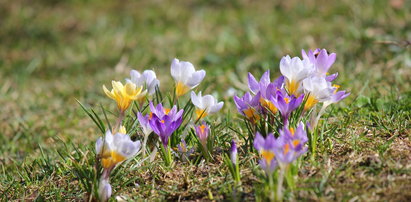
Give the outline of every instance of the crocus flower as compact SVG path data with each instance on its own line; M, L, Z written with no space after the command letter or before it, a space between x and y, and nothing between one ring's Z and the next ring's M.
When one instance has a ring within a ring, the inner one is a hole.
M113 168L114 166L123 161L130 158L136 154L139 150L141 146L140 141L133 142L128 134L116 133L114 136L109 129L105 135L104 141L100 136L96 143L96 153L99 154L102 159L102 166L107 169Z
M104 202L107 201L111 197L112 191L111 185L109 183L108 179L101 179L99 183L99 187L98 192L100 201Z
M178 149L179 154L180 152L180 157L181 157L183 161L187 161L188 160L190 155L194 152L194 148L189 149L187 146L187 145L184 139L181 139L181 140L180 144L177 145Z
M208 124L204 122L201 125L195 126L196 135L197 135L199 139L201 144L206 148L207 144L207 139L210 132L210 128Z
M237 146L234 140L232 140L231 144L230 153L230 157L231 161L235 166L237 163L237 155L238 151L237 150Z
M350 93L346 93L346 91L338 91L339 85L334 84L332 87L336 88L335 89L329 99L324 102L324 106L325 105L327 106L331 104L336 103L344 99L348 96L350 95Z
M117 102L117 106L120 111L123 112L128 108L133 100L137 100L138 99L146 93L142 91L142 87L138 87L133 83L127 83L124 85L120 82L116 81L112 81L112 86L113 88L110 92L103 84L103 89L107 96L116 101Z
M177 107L175 106L170 110L168 110L164 109L161 103L156 106L158 107L154 107L153 103L150 102L150 108L152 113L151 116L153 116L149 119L149 123L151 128L160 138L162 142L164 147L167 147L169 138L174 131L181 125L182 121L182 119L183 109L177 112Z
M206 74L207 73L203 70L196 71L193 65L189 62L181 61L181 63L178 59L174 59L172 62L171 67L171 74L176 83L176 96L179 97L183 95L189 91L189 90L194 88L199 85L199 84L204 78Z
M304 96L304 94L300 95L297 99L294 95L289 95L285 92L282 90L278 90L275 95L276 96L272 96L270 100L272 101L272 102L280 112L284 122L284 126L288 124L288 119L291 112L298 108L301 103L302 103Z
M299 95L300 91L300 85L301 81L311 75L314 70L313 64L307 59L301 60L301 59L297 57L291 58L291 57L287 55L282 58L280 62L280 70L283 76L285 77L286 81L285 80L286 87L289 93L295 95L295 96Z
M191 95L191 99L192 103L196 106L196 110L195 112L197 116L197 119L203 118L209 114L213 114L218 112L223 106L225 102L218 102L216 98L215 98L211 95L204 95L203 97L200 91L197 96L192 90Z
M331 86L331 83L326 81L325 78L321 77L310 77L303 80L304 93L308 95L304 108L304 110L307 110L313 107L316 103L321 102L328 101L335 90L335 88Z
M303 58L310 61L314 65L315 69L315 75L321 77L325 77L327 81L333 81L338 75L338 73L329 76L325 76L327 75L330 68L334 63L336 59L336 54L334 53L328 54L327 50L325 49L317 49L313 51L311 50L310 49L307 53L303 50L302 49L302 54Z
M152 130L150 125L149 122L149 115L145 115L145 117L142 113L138 112L137 115L137 117L143 132L145 136L149 135L153 130Z
M277 145L274 150L278 161L281 163L286 164L290 163L296 159L307 151L307 146L306 148L305 144L308 140L307 135L304 129L304 124L300 123L295 131L293 128L287 129L289 128L285 127L279 131L280 135L278 139L277 140Z
M258 83L254 76L250 73L248 73L248 85L252 93L255 94L260 93L260 102L262 106L266 109L270 110L272 113L276 113L277 109L274 105L270 100L271 95L275 94L276 90L281 88L283 84L284 80L284 76L281 76L272 83L270 81L269 74L269 70L267 70L263 75Z
M275 137L270 133L264 140L264 138L258 131L254 140L254 146L261 156L259 163L261 167L267 174L271 174L274 170L278 164L276 158L276 156L274 152L276 145L276 141Z
M160 83L156 76L155 72L151 70L145 70L141 75L139 71L133 70L131 70L130 75L131 78L130 79L126 79L126 81L130 83L134 83L137 87L143 87L147 89L149 95L153 95L155 92L157 85L158 87Z
M260 93L256 93L258 94L253 97L249 92L245 93L242 98L235 96L234 97L234 101L236 105L238 111L243 115L249 120L254 123L258 121L260 119L260 115L259 115L261 107L259 101L260 97Z

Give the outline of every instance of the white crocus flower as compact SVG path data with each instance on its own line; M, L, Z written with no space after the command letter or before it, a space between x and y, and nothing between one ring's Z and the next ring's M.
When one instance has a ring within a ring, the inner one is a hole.
M112 189L110 184L109 183L107 179L101 179L99 185L99 187L98 192L100 201L104 201L102 202L108 201L112 193Z
M215 99L212 95L208 95L202 96L201 92L197 93L199 94L197 96L196 93L192 91L191 94L191 99L192 103L196 106L196 110L195 112L197 116L198 119L202 118L208 115L208 114L212 114L217 112L223 107L224 103L225 102L218 102L216 98Z
M287 87L289 93L298 96L301 90L300 85L301 81L303 80L312 74L314 70L314 66L313 65L310 61L306 59L302 60L300 58L296 57L292 58L288 55L282 58L280 62L280 70L282 74L286 79L286 89Z
M172 62L171 67L171 74L176 83L176 96L179 97L183 95L200 84L200 83L204 78L206 74L207 73L203 70L196 71L193 65L189 62L181 61L181 63L178 59L174 59Z
M148 92L149 95L153 95L155 93L156 89L156 87L160 85L160 83L156 76L155 72L151 70L145 70L141 75L139 71L134 70L131 70L130 75L131 78L125 80L128 82L134 83L137 87L140 87L141 86L146 88Z
M111 168L125 160L130 158L134 156L140 149L141 145L140 141L133 142L128 134L117 133L113 136L110 130L108 130L105 135L104 141L100 136L96 143L96 153L99 154L102 160L102 166L105 168Z
M308 97L305 104L304 109L305 110L307 110L313 107L316 103L320 102L324 102L330 99L330 98L335 90L335 88L331 86L331 83L326 81L327 80L323 77L310 77L303 80L303 84L304 92Z

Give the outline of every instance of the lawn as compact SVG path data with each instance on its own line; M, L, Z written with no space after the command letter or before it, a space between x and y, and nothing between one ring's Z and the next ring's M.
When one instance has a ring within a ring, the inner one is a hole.
M209 118L222 124L217 134L230 141L216 145L213 160L189 163L176 160L173 168L165 168L159 155L153 163L136 164L140 157L121 165L112 178L113 196L111 200L261 200L262 181L259 176L258 155L246 149L240 135L246 135L247 131L233 101L233 95L242 95L247 89L247 73L251 71L258 79L267 70L271 70L271 79L280 76L279 62L283 55L300 56L302 49L324 48L338 55L331 71L340 73L336 82L351 93L346 99L329 107L320 122L320 138L315 156L309 153L303 156L295 189L285 194L285 199L303 201L408 201L411 197L411 164L411 2L399 0L381 1L377 0L305 1L236 1L232 0L174 1L164 0L144 1L68 0L10 1L0 0L0 200L86 201L89 195L78 172L92 173L95 160L95 141L103 134L82 109L77 100L103 117L102 105L107 109L108 122L116 122L116 104L103 93L102 85L110 86L111 80L125 81L131 69L139 70L154 69L161 83L161 92L172 92L173 79L170 74L170 65L173 58L192 62L197 69L204 69L208 74L197 89L215 96L225 103L221 111ZM228 150L231 139L238 141L242 188L233 192L233 179L223 161L223 156ZM189 95L184 95L181 100L189 100Z

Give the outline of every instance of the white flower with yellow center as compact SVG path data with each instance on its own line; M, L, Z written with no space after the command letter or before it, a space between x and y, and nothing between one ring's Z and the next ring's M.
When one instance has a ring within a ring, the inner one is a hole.
M286 79L285 83L287 89L289 93L294 95L297 96L299 95L301 90L300 85L302 80L303 80L312 74L314 70L314 67L312 63L308 60L307 59L303 60L297 57L292 58L288 55L282 58L280 62L280 70L282 74Z
M320 102L324 102L330 99L330 98L335 90L335 88L331 86L331 83L326 81L327 80L323 77L310 77L303 80L303 84L304 92L308 97L305 104L304 109L305 110L307 110L313 107L316 103Z
M133 142L128 134L116 133L114 136L109 129L105 135L104 141L100 136L96 143L96 153L101 157L102 161L102 166L107 169L112 168L119 163L134 156L139 150L141 146L140 141Z
M223 106L225 102L218 102L216 98L215 99L212 95L208 95L202 96L201 92L197 93L199 94L197 96L192 90L191 95L191 99L192 103L196 106L196 110L195 112L197 116L197 119L203 118L209 114L213 114L218 112Z
M155 93L156 87L160 85L160 83L156 76L155 72L151 70L145 70L141 75L139 71L133 70L131 70L130 75L131 78L130 79L126 79L126 81L130 83L134 83L137 87L143 87L147 89L149 95L153 95Z
M196 71L193 65L189 62L181 61L181 63L178 59L174 59L172 62L171 67L171 74L176 83L176 96L179 97L199 85L204 78L206 74L207 73L203 70Z

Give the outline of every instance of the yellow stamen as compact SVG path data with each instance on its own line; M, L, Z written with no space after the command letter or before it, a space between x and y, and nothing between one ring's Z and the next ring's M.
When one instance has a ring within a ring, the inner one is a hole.
M159 121L164 124L166 122L163 120Z
M172 109L166 108L164 108L164 111L165 115L168 115L171 110Z
M205 133L205 131L206 125L204 124L200 126L200 129L201 133Z
M300 144L300 141L298 140L293 140L292 143L294 147L295 147Z
M316 99L315 98L315 97L310 94L309 97L308 97L306 102L304 108L305 111L312 108L317 102L318 104L318 100Z
M284 154L287 154L288 153L290 149L290 145L288 143L284 145L284 151L283 149Z
M334 84L331 86L335 88L335 89L333 93L336 94L338 90L341 86L336 84Z
M284 100L287 104L291 101L290 100L288 97L285 97Z
M264 150L261 151L261 155L268 165L270 165L270 164L272 160L275 156L275 154L271 151L262 149Z
M199 119L203 118L207 116L207 114L205 110L206 109L203 109L197 108L195 112L197 117L197 119Z
M187 93L190 89L190 87L181 82L178 82L176 85L176 96L179 97Z

